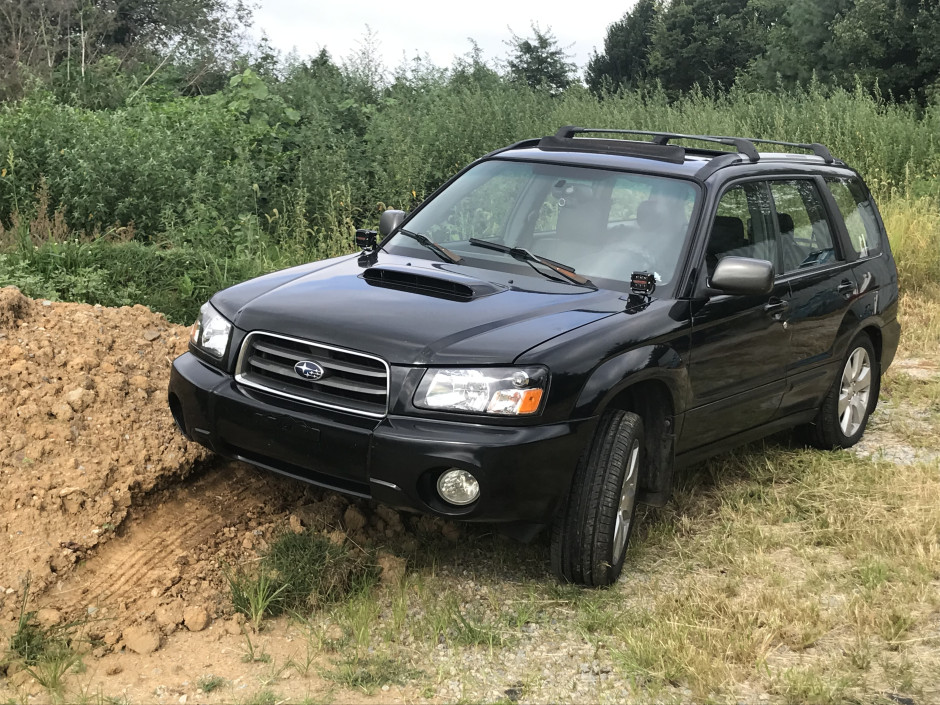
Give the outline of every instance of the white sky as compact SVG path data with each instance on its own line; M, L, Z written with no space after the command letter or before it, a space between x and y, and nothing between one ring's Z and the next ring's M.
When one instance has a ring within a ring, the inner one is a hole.
M470 50L469 38L473 38L480 46L488 64L493 65L493 59L504 59L509 48L503 43L514 33L522 37L531 36L530 25L535 20L543 32L549 28L582 72L594 48L602 49L607 26L622 17L634 0L595 0L588 6L579 6L567 0L475 0L454 2L422 0L353 0L346 3L335 0L261 0L255 14L255 32L264 31L275 48L285 53L295 49L301 58L314 55L325 47L333 60L339 63L360 47L368 25L378 38L380 52L387 69L393 69L417 55L427 55L435 66L446 67Z

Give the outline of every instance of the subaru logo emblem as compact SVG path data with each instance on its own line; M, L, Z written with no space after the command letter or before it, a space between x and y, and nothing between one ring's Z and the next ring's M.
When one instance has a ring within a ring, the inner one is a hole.
M319 380L324 374L324 370L320 365L312 361L304 360L296 363L294 367L294 370L297 375L305 379L313 381Z

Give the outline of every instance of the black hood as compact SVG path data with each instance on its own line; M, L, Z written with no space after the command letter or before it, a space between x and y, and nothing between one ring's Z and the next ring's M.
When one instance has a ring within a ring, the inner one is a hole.
M535 345L625 309L620 292L583 288L534 276L521 276L425 260L397 257L381 253L381 263L363 263L358 256L343 257L281 271L237 285L217 294L211 303L243 331L268 331L379 355L391 364L507 364Z

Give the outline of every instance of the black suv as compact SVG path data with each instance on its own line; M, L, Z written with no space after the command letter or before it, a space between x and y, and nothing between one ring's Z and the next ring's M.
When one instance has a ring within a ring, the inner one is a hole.
M387 211L381 216L381 244L374 231L356 231L362 252L273 273L219 292L204 306L192 332L190 351L174 361L168 404L183 433L218 453L332 489L403 509L463 520L497 522L524 539L550 523L553 569L561 580L600 587L620 576L637 501L660 506L669 499L675 468L786 427L805 425L814 444L827 449L851 446L860 439L899 341L897 272L880 216L860 176L818 144L567 127L550 137L523 141L484 156L451 179L411 213ZM757 142L809 153L757 152Z

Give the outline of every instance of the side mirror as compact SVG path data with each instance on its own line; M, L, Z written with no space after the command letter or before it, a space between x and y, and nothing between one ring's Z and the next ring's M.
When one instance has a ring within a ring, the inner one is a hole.
M405 211L388 209L384 211L380 217L379 231L384 239L401 225L407 214Z
M772 291L775 272L771 262L757 259L730 256L722 259L718 262L709 282L710 287L727 294L756 295L768 294Z

